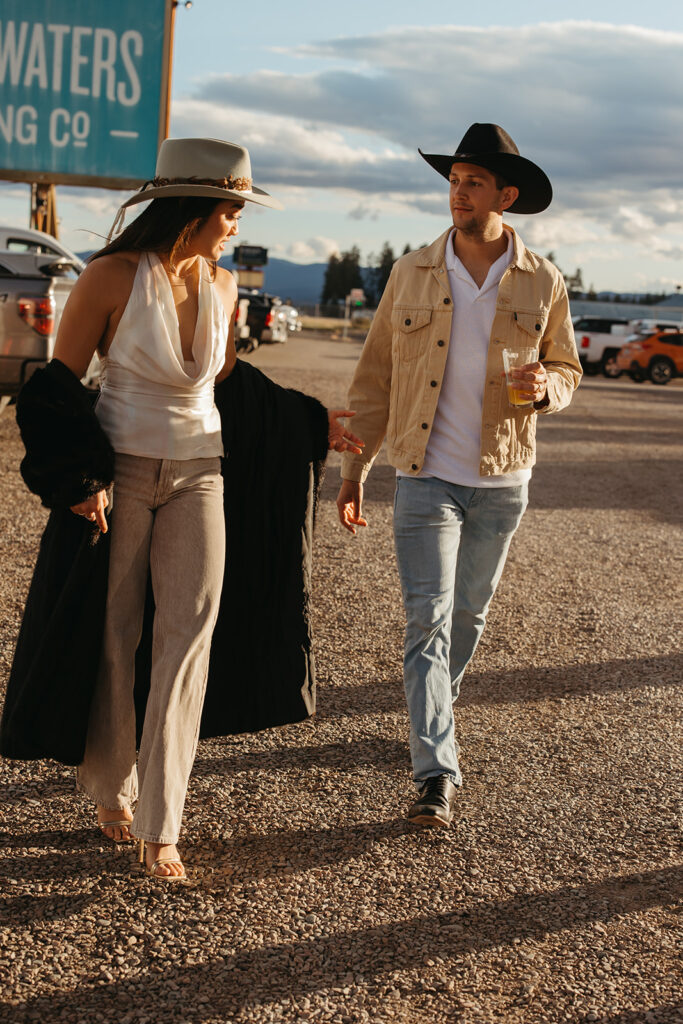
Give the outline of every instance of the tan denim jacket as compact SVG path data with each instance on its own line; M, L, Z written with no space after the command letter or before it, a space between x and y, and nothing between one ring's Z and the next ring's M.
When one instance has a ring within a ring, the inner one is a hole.
M366 444L362 455L343 454L342 478L363 482L386 436L388 462L408 474L416 475L422 466L438 402L449 347L452 313L452 300L444 257L450 228L429 246L401 257L394 266L368 334L350 387L348 408L357 410L351 428ZM567 406L582 376L563 277L555 266L526 248L517 234L506 225L513 236L514 255L500 282L489 345L482 413L480 476L492 476L530 467L535 463L536 412L551 413ZM502 376L502 348L537 346L548 377L548 392L542 404L519 408L509 406Z

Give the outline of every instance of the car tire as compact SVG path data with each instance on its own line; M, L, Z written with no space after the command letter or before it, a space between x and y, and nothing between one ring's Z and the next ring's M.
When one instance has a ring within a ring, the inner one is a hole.
M618 350L611 350L604 353L601 362L601 371L604 377L611 379L618 379L622 374L622 370L617 365L617 361Z
M664 357L656 357L651 360L648 369L648 376L653 384L662 385L668 384L675 374L675 369L671 361Z

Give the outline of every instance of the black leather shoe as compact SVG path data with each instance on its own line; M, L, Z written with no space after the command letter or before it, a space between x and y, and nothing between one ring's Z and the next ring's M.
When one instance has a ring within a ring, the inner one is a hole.
M426 780L419 790L419 797L409 808L407 817L410 824L423 825L433 827L449 827L453 817L457 788L446 774L435 777L431 777Z

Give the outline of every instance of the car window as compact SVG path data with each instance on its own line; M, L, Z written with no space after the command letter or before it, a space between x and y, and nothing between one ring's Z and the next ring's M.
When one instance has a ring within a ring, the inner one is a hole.
M34 252L40 254L52 255L59 258L63 255L60 251L42 243L31 240L8 238L6 244L6 248L11 251L22 252Z

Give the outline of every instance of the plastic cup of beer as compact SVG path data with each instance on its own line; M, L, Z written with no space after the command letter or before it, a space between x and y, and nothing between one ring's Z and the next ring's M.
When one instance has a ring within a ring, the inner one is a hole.
M510 377L510 371L537 361L537 350L533 347L515 349L503 349L502 355L506 381L508 400L510 405L514 407L521 407L533 404L533 400L522 397L518 382Z

